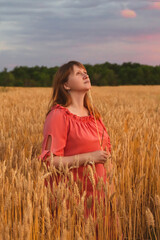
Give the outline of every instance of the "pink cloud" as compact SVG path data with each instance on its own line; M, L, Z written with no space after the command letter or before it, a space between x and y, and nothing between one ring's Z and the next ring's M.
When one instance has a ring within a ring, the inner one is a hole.
M151 34L144 34L138 35L140 34L135 34L131 36L112 37L111 36L106 38L106 39L103 38L98 44L93 42L85 43L83 46L81 43L79 51L84 53L82 58L84 62L85 62L89 55L90 59L94 61L91 63L95 64L95 61L100 62L105 62L106 60L112 63L118 63L129 62L129 61L143 64L154 65L160 65L160 33L156 32Z
M128 39L133 42L133 41L136 42L142 42L146 43L148 42L152 43L155 42L159 43L160 41L160 33L155 33L151 34L140 34L136 36L137 35L129 37L128 35L127 39ZM152 45L153 47L153 44Z
M149 8L152 9L159 9L160 11L160 2L153 2L150 6Z
M128 9L125 9L121 11L121 15L126 18L135 18L136 16L136 12L132 10Z
M119 39L119 43L116 45L118 45L121 52L118 52L118 48L114 50L117 51L117 56L118 54L121 56L120 59L125 59L125 61L132 61L147 64L155 65L159 65L160 63L159 57L160 55L160 33L155 33L151 34L145 34L137 35Z

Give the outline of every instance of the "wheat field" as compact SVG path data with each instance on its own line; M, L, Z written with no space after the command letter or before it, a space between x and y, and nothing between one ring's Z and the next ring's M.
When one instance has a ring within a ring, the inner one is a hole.
M100 112L104 123L109 134L112 148L113 172L110 181L105 184L99 183L99 185L94 187L100 189L102 186L105 191L106 196L104 205L95 200L95 212L96 210L99 218L95 221L94 216L90 215L86 221L84 218L84 209L85 191L82 197L79 193L79 184L73 181L73 177L66 168L65 172L70 181L66 181L66 176L62 177L62 181L58 186L54 181L53 186L53 194L49 188L45 187L44 183L56 169L52 168L47 169L45 165L38 160L38 156L41 152L41 146L43 138L43 126L47 108L51 95L51 88L0 87L0 184L0 240L24 239L29 240L53 239L58 240L89 240L96 239L95 225L98 229L98 239L110 239L112 240L119 239L122 230L123 235L123 239L133 240L144 239L160 239L160 86L129 86L107 87L98 87L92 86L91 91L93 102ZM115 191L111 193L110 186L113 182L115 186ZM109 203L112 203L112 224L110 221L111 209ZM120 224L121 228L116 223L117 216L119 216ZM89 209L91 199L87 199L87 205ZM89 167L91 179L93 169ZM102 213L105 208L105 217L104 219ZM69 208L66 207L68 202Z

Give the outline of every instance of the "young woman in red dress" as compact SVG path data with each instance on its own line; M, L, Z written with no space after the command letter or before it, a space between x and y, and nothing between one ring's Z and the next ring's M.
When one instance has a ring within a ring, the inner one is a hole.
M91 87L91 83L84 65L76 61L70 61L59 68L54 77L53 86L53 92L51 100L51 105L48 110L44 124L43 134L44 138L42 144L42 152L38 158L47 163L47 166L53 163L56 168L59 168L60 159L64 166L68 166L72 172L75 181L77 181L77 173L82 182L82 184L86 191L86 200L91 194L94 201L92 183L87 175L83 176L85 170L88 166L94 164L96 172L94 173L95 186L100 176L103 179L104 183L108 180L104 166L105 163L111 155L111 148L110 139L105 126L102 120L101 116L96 107L93 107L88 95L88 93ZM85 217L87 218L92 211L93 215L93 200L91 209L87 209L85 200ZM52 189L53 178L50 176L50 185ZM87 188L85 188L85 182L87 176ZM45 179L45 184L47 187L48 183ZM101 196L105 197L103 190ZM78 168L76 164L78 158ZM61 181L59 177L57 181Z

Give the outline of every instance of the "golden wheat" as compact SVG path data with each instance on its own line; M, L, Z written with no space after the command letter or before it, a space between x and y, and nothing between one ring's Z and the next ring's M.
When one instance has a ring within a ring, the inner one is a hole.
M160 210L160 196L156 194L155 197L155 203L158 209Z
M146 212L146 221L148 226L150 226L155 227L155 223L153 214L152 213L149 208L147 208L145 214Z
M90 195L86 200L86 191L81 196L82 185L80 179L75 182L72 173L68 167L64 168L60 162L59 171L63 171L62 180L58 186L55 180L51 191L50 186L50 179L52 176L57 177L57 171L54 166L47 168L45 163L40 163L37 158L41 151L41 146L43 138L43 127L47 105L51 92L51 88L34 88L34 95L33 88L19 88L6 87L7 91L0 91L0 100L1 104L0 111L0 170L0 240L7 239L49 239L95 239L95 224L97 224L99 239L116 239L114 232L121 234L121 230L116 223L118 213L123 235L128 239L144 239L151 238L153 233L155 239L160 239L160 161L159 157L160 135L160 127L159 123L160 119L160 86L130 86L108 87L97 87L93 86L91 92L91 98L92 102L99 110L111 140L112 156L107 159L105 165L107 180L105 184L101 179L96 185L95 178L96 170L95 165L88 165L87 170L84 175L89 173L89 179L91 182L95 193L100 192L102 187L105 194L105 204L103 204L103 199L98 200L96 195L94 199ZM97 222L92 214L86 219L84 217L84 201L90 210L93 200L93 209L97 214ZM76 167L78 166L78 155L75 159ZM97 137L101 141L99 134L97 129ZM104 209L105 215L104 219L102 212ZM45 182L49 182L46 189ZM115 224L110 224L111 219ZM112 203L112 211L109 204ZM67 181L65 176L69 177Z

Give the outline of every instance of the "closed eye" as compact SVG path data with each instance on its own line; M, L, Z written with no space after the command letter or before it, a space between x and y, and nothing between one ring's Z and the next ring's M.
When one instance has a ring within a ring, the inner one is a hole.
M87 73L86 70L84 73L88 74ZM80 72L75 73L78 74L82 72Z

